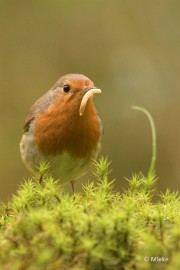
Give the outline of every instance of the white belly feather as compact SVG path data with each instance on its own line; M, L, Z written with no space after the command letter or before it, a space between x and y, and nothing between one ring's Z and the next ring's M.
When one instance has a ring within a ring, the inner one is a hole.
M50 169L52 172L53 176L59 179L63 183L80 178L82 176L86 173L92 161L89 157L85 159L83 158L76 158L72 157L69 153L65 152L59 155L53 156L49 155L47 159L44 156L39 150L33 139L34 137L29 133L25 133L22 138L21 142L20 143L20 148L22 159L26 165L29 170L33 173L36 173L41 162L49 162L50 164ZM100 148L100 142L99 142L98 146L95 150L94 148L94 153L92 154L92 158L96 158L97 154L97 148Z

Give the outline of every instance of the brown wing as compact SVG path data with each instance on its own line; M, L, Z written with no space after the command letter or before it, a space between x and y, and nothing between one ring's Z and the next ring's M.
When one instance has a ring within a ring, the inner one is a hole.
M45 94L38 99L32 106L25 120L25 123L23 129L24 133L29 131L29 128L32 121L36 118L39 113L43 113L49 107L51 103L60 92L60 89L56 89L58 90L50 90Z
M30 124L34 119L34 116L33 115L29 113L26 118L25 121L25 125L24 123L23 129L24 133L27 132L28 132Z

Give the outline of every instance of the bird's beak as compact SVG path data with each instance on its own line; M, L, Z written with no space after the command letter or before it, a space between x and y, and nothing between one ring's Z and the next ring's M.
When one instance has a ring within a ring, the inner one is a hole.
M94 94L97 93L101 93L101 89L100 89L93 87L89 87L91 88L86 88L85 90L86 92L83 97L80 105L79 114L81 117L84 113L84 111L87 103L90 98L93 97Z

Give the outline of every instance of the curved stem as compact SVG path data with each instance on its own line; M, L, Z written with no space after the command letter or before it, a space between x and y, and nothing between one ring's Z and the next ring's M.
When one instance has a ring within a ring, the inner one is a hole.
M152 117L148 110L145 109L145 108L137 106L132 106L132 110L133 109L143 112L148 118L150 123L152 136L152 156L150 166L148 172L148 176L153 176L153 175L155 171L155 167L157 156L157 143L156 134L156 130L153 118Z

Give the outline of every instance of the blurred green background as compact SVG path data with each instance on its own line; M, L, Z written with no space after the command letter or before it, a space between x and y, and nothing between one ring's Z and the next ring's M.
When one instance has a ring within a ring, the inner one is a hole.
M157 173L159 178L158 187L162 191L168 187L174 190L180 189L180 122L180 93L179 89L180 81L180 1L168 0L136 0L127 1L119 0L75 0L50 0L33 0L29 1L11 0L0 0L0 146L0 200L5 200L10 197L22 180L30 175L21 161L19 150L19 143L26 114L35 100L49 89L60 76L69 73L81 73L86 75L94 81L96 86L103 90L103 94L95 96L95 102L103 122L105 133L102 140L102 154L107 155L112 162L112 177L116 177L116 188L121 190L127 185L125 177L130 177L133 172L147 172L150 163L151 153L151 135L148 121L144 115L130 109L132 105L144 106L149 110L154 118L157 130L158 142L158 150ZM79 181L77 189L81 191L81 182Z

